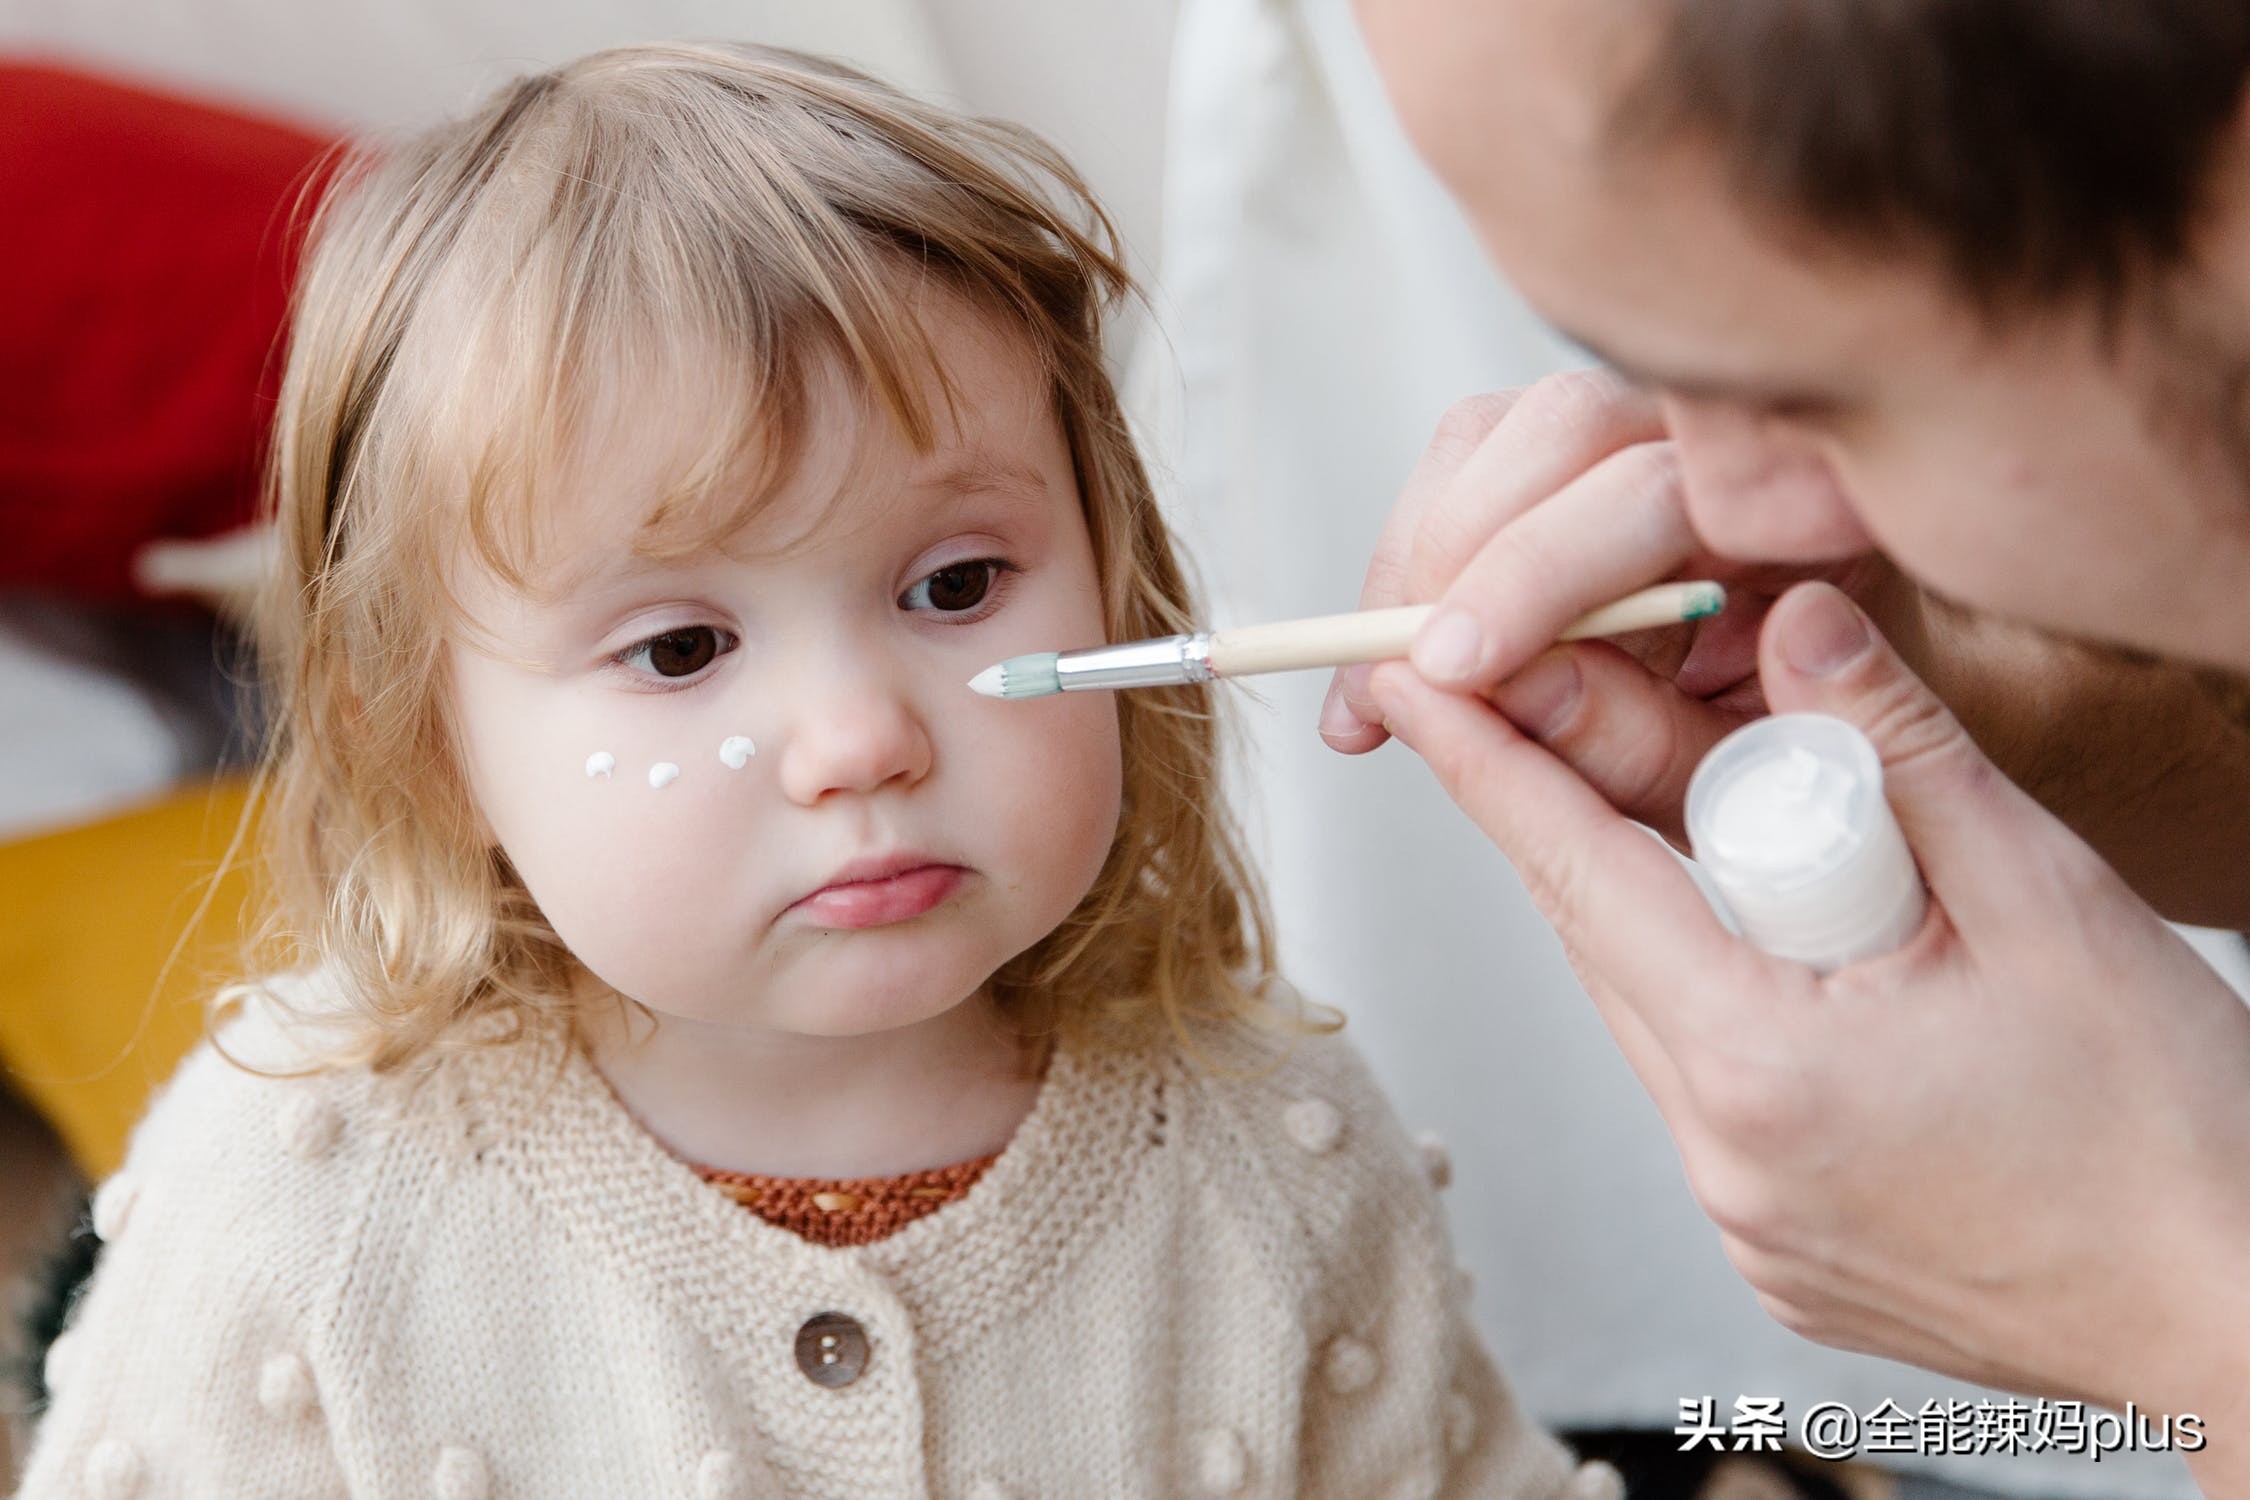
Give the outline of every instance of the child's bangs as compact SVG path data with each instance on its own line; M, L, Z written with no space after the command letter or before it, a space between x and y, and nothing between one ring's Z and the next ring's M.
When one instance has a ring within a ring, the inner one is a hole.
M931 383L946 391L944 366L909 314L892 311L878 323L878 338L850 338L821 318L802 314L761 327L705 327L689 339L657 333L662 313L609 328L589 317L570 322L571 337L546 348L522 340L480 365L428 431L433 441L462 456L456 491L458 526L453 544L510 586L540 594L564 590L603 557L570 542L586 523L648 561L673 561L731 544L792 484L814 442L856 443L837 417L895 422L918 446L927 447L939 420L924 396ZM828 498L831 505L851 493L845 484ZM533 318L516 327L555 327Z
M691 133L678 115L568 109L525 149L493 196L502 210L464 236L459 319L437 316L424 326L449 329L453 342L426 351L447 369L423 431L457 456L458 511L469 555L515 587L566 590L580 560L557 543L583 506L638 507L629 542L636 555L667 561L728 544L790 483L836 403L828 384L839 374L868 419L890 419L918 449L931 447L942 420L929 399L954 400L942 360L914 310L919 269L832 201L773 141L720 120ZM620 132L663 134L662 142L617 140Z
M597 336L588 328L570 345L548 351L530 348L485 369L479 390L451 408L461 465L449 552L472 560L510 586L542 597L564 593L623 548L651 560L672 561L724 543L747 527L789 482L810 438L803 359L782 361L771 350L664 348L628 329Z

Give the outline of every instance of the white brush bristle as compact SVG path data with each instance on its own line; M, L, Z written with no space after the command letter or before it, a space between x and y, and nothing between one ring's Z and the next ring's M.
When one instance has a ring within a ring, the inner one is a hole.
M986 669L970 680L969 687L983 696L1014 700L1045 696L1061 691L1056 653L1037 653L1011 658Z

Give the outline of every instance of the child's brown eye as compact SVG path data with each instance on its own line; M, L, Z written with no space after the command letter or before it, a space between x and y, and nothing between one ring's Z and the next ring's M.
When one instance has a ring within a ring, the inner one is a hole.
M916 583L900 601L907 609L932 609L945 612L961 612L973 609L984 600L1001 565L994 560L975 560L940 569Z
M620 654L619 661L628 666L639 666L659 677L680 678L693 676L731 648L731 637L714 627L694 626L653 636Z
M661 675L671 677L689 676L700 669L717 655L715 633L705 626L661 635L650 642L650 665Z

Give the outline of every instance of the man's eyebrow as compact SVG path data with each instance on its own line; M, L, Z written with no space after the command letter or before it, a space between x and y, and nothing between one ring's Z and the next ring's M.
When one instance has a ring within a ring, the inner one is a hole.
M1586 337L1556 325L1553 330L1569 347L1614 373L1639 390L1654 394L1669 394L1691 399L1741 402L1759 405L1802 404L1814 399L1810 392L1704 375L1657 371L1610 352Z
M1675 391L1690 395L1724 394L1722 388L1715 383L1703 380L1683 380L1646 368L1613 353L1586 336L1558 326L1554 331L1573 350L1614 373L1643 391Z

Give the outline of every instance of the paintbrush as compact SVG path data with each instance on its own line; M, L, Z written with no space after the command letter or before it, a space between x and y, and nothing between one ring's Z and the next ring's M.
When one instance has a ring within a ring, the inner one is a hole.
M1058 652L1016 656L981 671L968 685L982 695L1012 700L1036 698L1067 691L1177 685L1291 670L1327 668L1402 658L1434 607L1426 605L1333 615ZM1717 582L1699 581L1657 585L1590 612L1566 628L1557 639L1564 641L1619 634L1705 618L1722 610L1726 590Z

